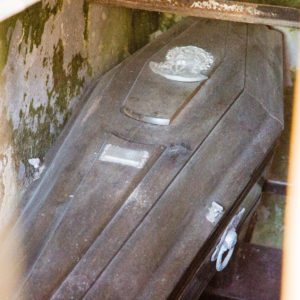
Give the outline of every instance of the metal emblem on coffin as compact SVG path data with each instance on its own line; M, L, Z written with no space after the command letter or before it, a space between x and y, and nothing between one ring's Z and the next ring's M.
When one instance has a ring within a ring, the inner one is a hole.
M150 62L149 65L150 69L155 73L160 75L168 79L176 81L189 82L196 82L205 80L208 78L205 74L211 67L214 61L213 57L210 53L203 49L195 46L186 46L182 47L176 47L168 51L166 55L166 61L158 63L156 62Z

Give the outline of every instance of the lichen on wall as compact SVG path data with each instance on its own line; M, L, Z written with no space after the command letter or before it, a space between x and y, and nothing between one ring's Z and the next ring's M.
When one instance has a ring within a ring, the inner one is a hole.
M167 30L172 26L178 22L183 19L183 17L179 15L168 13L161 13L160 16L159 27L162 32L163 32Z
M13 133L13 144L15 152L17 167L25 166L25 175L30 175L30 169L27 158L34 157L43 157L48 149L52 144L71 114L72 106L84 85L87 62L87 58L83 59L85 49L83 41L76 46L69 38L71 26L66 26L68 13L77 13L77 26L72 25L72 29L79 34L78 38L83 36L85 20L82 1L74 1L74 5L70 6L67 2L60 1L42 2L37 4L7 21L5 28L9 36L9 45L6 56L6 62L1 75L6 79L3 87L8 113L8 117ZM68 50L64 52L64 43L68 45Z
M32 167L28 162L28 158L37 157L43 161L45 155L58 136L71 115L75 107L83 104L84 99L80 98L86 86L90 83L92 79L108 70L147 42L151 32L157 30L159 17L157 13L140 12L122 8L109 8L90 3L86 0L44 0L21 13L5 21L0 24L0 101L1 127L7 134L3 143L3 131L0 132L0 200L0 219L7 214L6 203L16 204L22 188L31 181ZM9 176L5 173L9 168L11 172Z

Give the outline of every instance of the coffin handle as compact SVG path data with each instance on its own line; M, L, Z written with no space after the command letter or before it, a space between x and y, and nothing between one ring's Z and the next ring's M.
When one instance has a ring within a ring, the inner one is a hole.
M217 257L216 268L217 271L222 271L228 264L232 256L235 246L237 242L237 234L235 230L230 230L227 234L223 245L222 245ZM227 254L223 260L223 257L227 251Z
M237 215L235 215L225 230L222 236L220 241L216 247L216 248L211 258L212 262L216 261L216 270L218 271L222 271L228 264L231 258L236 244L238 239L238 235L237 234L236 229L245 211L244 207ZM224 259L223 257L226 252L228 252L227 253Z

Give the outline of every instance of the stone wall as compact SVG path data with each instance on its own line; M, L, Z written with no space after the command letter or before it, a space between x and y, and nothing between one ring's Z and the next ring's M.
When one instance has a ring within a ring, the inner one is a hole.
M24 187L32 180L33 168L27 161L31 158L39 158L42 162L45 154L54 142L71 115L75 107L83 104L80 98L85 87L96 77L108 70L147 42L150 34L158 28L159 14L120 8L109 8L89 3L85 0L45 0L31 7L22 13L0 23L0 227L6 223L18 202Z

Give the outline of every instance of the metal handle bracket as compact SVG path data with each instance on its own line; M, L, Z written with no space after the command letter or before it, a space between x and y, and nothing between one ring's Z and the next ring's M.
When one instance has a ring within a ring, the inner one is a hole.
M238 239L238 236L236 231L237 227L240 222L245 211L245 208L242 208L239 213L235 215L229 224L226 228L213 254L212 255L211 260L212 262L216 261L216 269L217 271L221 271L226 268L231 258L236 244ZM227 252L227 254L224 259L223 257L226 252Z

